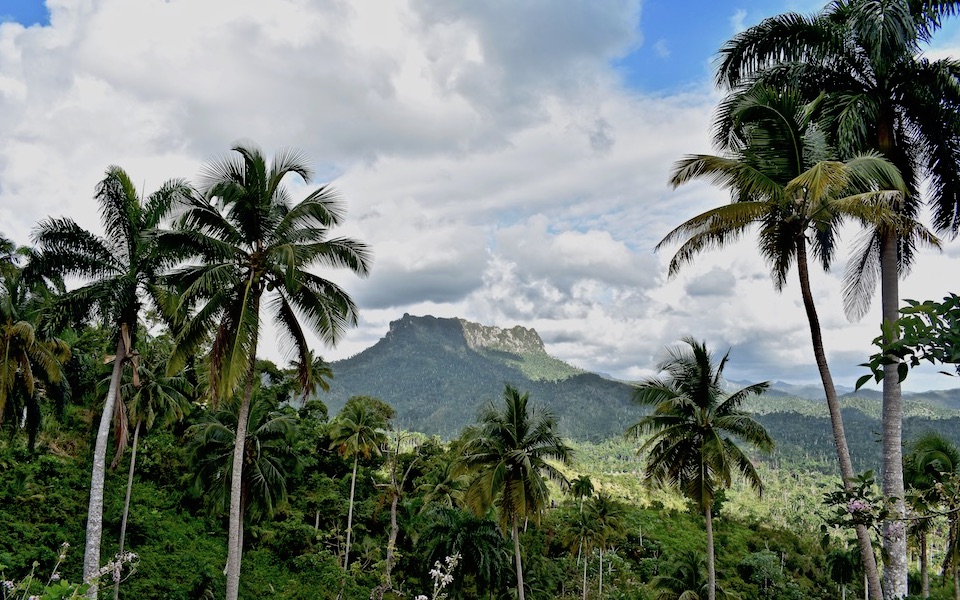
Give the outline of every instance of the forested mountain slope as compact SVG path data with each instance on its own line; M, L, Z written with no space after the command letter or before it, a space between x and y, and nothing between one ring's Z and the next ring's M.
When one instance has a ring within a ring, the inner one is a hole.
M378 343L353 357L332 364L334 375L330 393L321 397L334 415L350 395L376 396L397 409L396 426L452 438L473 421L479 408L487 401L499 398L506 382L530 393L533 404L552 411L563 434L574 438L596 441L619 435L643 414L630 400L631 385L589 373L549 356L534 329L490 327L454 318L406 315L391 324L390 329ZM798 386L776 381L766 395L750 399L745 407L758 414L778 443L778 456L820 462L832 470L835 456L823 394L814 386ZM867 391L843 396L844 415L853 457L858 469L876 468L879 463L880 400ZM960 418L955 407L960 406L957 390L906 394L905 440L928 430L941 431L960 444ZM729 382L735 388L751 382Z

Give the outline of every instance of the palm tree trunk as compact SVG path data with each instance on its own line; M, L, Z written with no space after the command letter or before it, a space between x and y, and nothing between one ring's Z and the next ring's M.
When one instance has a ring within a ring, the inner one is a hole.
M397 516L397 509L399 496L395 488L392 494L391 509L391 527L387 547L385 571L385 582L388 589L392 589L392 582L391 578L392 570L395 558L395 552L396 542L399 530Z
M256 338L254 338L253 346L250 351L249 369L238 416L232 465L228 544L228 559L226 583L226 600L238 600L240 572L242 554L243 516L241 507L242 495L243 467L248 416L252 397L255 374L256 346Z
M709 505L704 510L706 526L707 546L708 585L708 600L716 600L716 580L715 563L714 540L712 522L712 511Z
M599 577L598 594L598 598L602 598L603 576L603 546L601 545L599 549Z
M87 595L91 599L97 598L97 584L92 581L96 576L100 567L100 550L102 533L104 484L106 465L105 461L111 421L119 388L121 373L127 350L123 335L118 331L118 340L109 387L100 419L94 451L89 500L83 570L84 580L93 583Z
M135 468L139 432L141 424L139 419L135 427L129 468L128 473L128 477L121 527L118 555L122 556L124 552L125 538L126 529L128 518L132 487L133 479ZM114 583L114 600L118 600L119 596L119 588L120 582L117 578Z
M517 584L518 600L525 600L523 577L519 538L518 520L516 515L513 516L512 531L514 544L515 558L515 563L517 578Z
M838 397L826 357L818 315L811 290L805 240L801 238L797 244L797 263L801 294L809 326L815 359L825 393L835 446L845 490L852 490L855 475L846 439L841 410ZM856 531L862 562L868 584L869 595L879 600L882 596L879 572L869 532L865 525L857 525Z
M349 556L351 543L352 529L352 518L355 493L355 487L358 463L359 454L355 454L355 459L352 474L348 514L348 521L346 533L347 533L345 553L343 567L344 571L346 571L349 564Z
M921 530L918 536L920 555L921 587L923 600L928 600L930 591L929 588L929 569L928 562L927 539L926 532Z
M902 456L902 399L898 373L898 364L884 365L882 412L882 490L885 497L893 501L891 515L884 523L883 534L886 560L884 572L884 588L889 599L905 598L907 594L907 553ZM899 316L898 245L896 236L891 232L885 232L881 239L881 281L882 315L884 323L896 321ZM885 330L884 343L896 341L886 336L893 330Z
M583 585L582 600L587 600L587 562L584 558L583 569ZM583 547L581 542L578 552L578 560Z

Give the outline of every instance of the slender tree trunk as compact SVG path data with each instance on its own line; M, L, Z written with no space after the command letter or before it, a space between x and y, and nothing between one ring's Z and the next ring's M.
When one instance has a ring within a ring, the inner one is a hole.
M797 246L797 260L800 289L811 335L812 344L816 362L824 390L831 422L832 431L844 488L852 491L855 474L846 439L839 400L826 357L818 315L811 290L805 239L799 239ZM856 532L869 595L879 600L882 596L879 572L869 532L865 525L857 525Z
M91 581L98 573L100 566L100 550L102 533L104 484L106 464L106 454L111 422L118 393L123 363L127 352L122 331L118 333L118 339L110 382L99 424L94 450L89 499L83 571L84 581ZM95 582L87 594L89 598L97 598L97 586Z
M601 545L599 549L599 572L598 599L602 599L603 575L603 546Z
M882 490L888 501L892 501L891 516L883 523L883 535L886 560L884 572L884 587L887 600L895 600L907 597L907 552L902 455L902 399L898 373L898 364L884 365L882 413ZM895 322L899 316L898 250L897 238L893 233L887 232L881 237L881 280L882 314L884 322ZM884 338L885 343L893 342L894 338Z
M716 600L716 583L715 560L714 541L712 521L712 510L710 506L706 506L704 512L706 525L707 547L708 585L708 600Z
M355 493L355 486L358 464L359 454L356 454L354 462L351 483L350 495L348 513L348 518L346 544L343 566L344 571L346 571L348 567L352 533L352 518Z
M520 550L519 535L518 520L515 514L513 518L512 528L515 556L515 564L517 576L517 584L518 600L525 600L522 566L522 562Z
M396 541L398 536L399 526L398 527L397 511L399 495L396 490L392 493L391 508L391 527L387 547L385 571L385 582L388 589L392 589L392 569L394 565Z
M925 531L920 531L918 537L920 556L920 562L922 599L926 600L929 596L929 569L928 562L927 539L927 535Z
M582 596L583 600L587 600L587 562L584 558L583 569L583 587ZM581 542L578 552L578 559L583 547Z
M139 419L135 427L129 468L128 473L128 478L121 524L121 529L118 553L121 557L124 552L125 536L128 518L132 487L135 468L139 433L141 422ZM120 582L118 578L114 583L114 600L118 600L119 596L119 588Z
M238 600L242 552L243 526L242 495L243 467L248 416L252 397L255 374L256 339L251 347L247 378L238 415L232 466L228 543L228 559L226 583L226 600Z

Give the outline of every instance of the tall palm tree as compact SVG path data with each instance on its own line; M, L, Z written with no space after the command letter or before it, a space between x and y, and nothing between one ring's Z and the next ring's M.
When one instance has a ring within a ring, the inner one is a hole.
M518 599L525 600L518 524L529 519L537 523L549 497L545 477L566 484L566 479L560 470L549 461L555 461L565 465L571 463L574 451L563 442L555 430L555 421L550 414L538 414L529 408L529 394L520 392L508 383L504 388L502 410L491 402L480 412L478 424L466 429L462 465L474 475L465 495L466 502L478 514L484 514L491 505L496 506L501 527L504 531L509 527L513 538Z
M748 386L728 395L724 393L722 375L729 356L729 352L716 364L703 342L688 337L683 340L690 349L668 348L668 357L658 364L658 370L666 372L666 378L656 377L642 381L635 389L632 398L635 403L653 408L653 412L629 428L628 434L636 436L651 436L638 450L639 454L646 453L645 478L650 483L679 491L696 505L703 513L706 521L709 600L715 600L716 590L712 509L717 492L730 487L734 474L740 474L758 493L762 493L763 483L753 464L739 444L745 444L764 452L772 451L773 441L764 428L739 407L751 395L761 395L770 384L764 383Z
M676 164L671 181L675 187L700 177L730 189L733 203L696 215L673 230L658 245L684 240L670 263L671 275L702 250L721 246L740 237L749 226L758 225L758 245L770 268L777 291L781 290L795 262L814 354L826 398L841 475L848 486L855 475L844 431L838 395L829 368L809 276L810 253L827 270L835 253L835 231L844 215L866 222L900 222L894 213L885 208L883 201L888 194L863 192L880 188L903 188L902 180L890 163L874 155L859 156L844 163L823 160L830 153L811 117L815 105L806 104L794 88L774 89L761 83L729 95L718 110L717 141L726 150L722 156L700 155L687 156ZM861 554L875 593L879 594L879 576L867 527L856 527Z
M180 374L170 376L166 372L166 363L160 356L156 355L142 361L135 367L139 372L139 386L135 386L132 381L124 383L121 387L121 397L127 398L124 414L123 425L132 421L134 430L123 511L122 516L118 554L123 555L137 453L140 430L152 428L158 418L166 426L181 421L190 410L190 402L188 398L192 391L186 377ZM114 467L123 453L123 445L118 443L114 463ZM114 600L119 598L119 578L115 578L114 587ZM126 436L118 435L118 439Z
M327 344L335 344L347 328L357 324L357 309L348 294L333 282L310 271L318 267L346 268L364 277L368 272L370 258L367 246L348 238L330 238L330 231L344 220L344 209L332 187L322 186L294 205L283 182L290 174L308 183L312 174L305 156L295 151L281 152L269 163L258 146L243 144L234 146L233 153L209 163L203 173L199 194L187 199L174 229L160 238L192 253L196 260L176 271L170 281L182 292L181 305L196 307L194 315L182 328L171 361L171 369L181 367L204 339L213 338L210 354L210 394L215 400L228 399L240 391L240 407L233 456L228 543L226 600L238 598L242 547L241 493L245 431L254 386L256 354L260 338L261 316L268 316L276 325L281 347L291 350L302 371L310 364L306 332L312 332Z
M906 484L913 493L913 505L920 517L912 527L918 538L920 554L921 588L922 598L929 598L929 585L927 536L930 526L930 514L942 503L944 486L950 478L960 476L960 450L949 440L940 434L932 432L915 439L908 447L908 452L904 456L904 475ZM949 517L952 522L957 519L956 513L950 513Z
M127 173L117 166L107 168L104 179L97 185L94 198L99 202L103 237L95 235L68 218L50 218L41 222L32 234L38 250L35 267L38 273L63 277L72 276L84 281L81 286L60 297L60 306L74 315L95 317L114 332L115 348L110 383L99 422L93 457L83 574L85 580L93 579L100 567L100 549L102 530L103 487L109 431L120 387L120 376L124 363L132 358L137 337L138 318L147 299L156 298L160 292L159 276L176 255L171 251L162 250L153 234L175 202L191 193L188 185L181 180L170 180L145 200L141 199ZM95 585L89 595L96 597Z
M930 40L945 18L960 12L960 2L935 0L836 0L820 13L809 17L792 13L771 17L735 36L721 48L717 84L734 88L758 78L775 85L800 85L809 99L825 93L823 112L827 132L835 139L842 157L867 150L879 151L903 173L909 191L894 205L907 219L914 219L920 206L920 183L927 177L936 230L955 235L960 229L960 146L955 142L960 131L960 63L951 59L930 61L922 56L921 45ZM907 596L906 539L902 520L904 489L902 466L902 401L896 363L884 366L883 391L883 494L896 499L893 516L884 526L886 594L892 598ZM882 320L892 322L898 318L899 294L898 275L907 271L919 239L892 227L879 227L871 231L846 283L845 299L850 317L862 316L876 280L881 282ZM885 328L884 336L896 335Z
M331 448L336 448L340 456L353 457L353 463L349 503L346 542L343 566L344 570L348 569L352 535L352 525L356 479L359 460L361 456L368 458L372 455L380 456L387 439L385 432L388 426L384 415L372 398L356 396L349 399L335 419L331 422L329 432Z

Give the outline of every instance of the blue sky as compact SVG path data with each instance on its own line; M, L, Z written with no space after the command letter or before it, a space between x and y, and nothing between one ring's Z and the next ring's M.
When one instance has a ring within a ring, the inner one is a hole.
M45 3L37 0L2 0L0 3L0 22L10 21L17 22L25 26L38 25L48 25L50 17L49 12L46 7Z
M655 244L678 223L729 198L707 184L668 188L671 165L684 154L710 151L710 121L718 98L711 84L711 59L724 40L768 15L791 10L813 13L822 3L802 1L532 0L345 0L339 3L298 0L95 0L54 3L52 20L39 1L0 0L0 232L25 245L37 220L63 214L94 230L100 228L92 192L108 165L120 165L148 192L172 177L195 178L204 163L242 140L253 140L269 155L286 146L304 150L321 176L333 176L350 212L341 233L368 242L375 252L372 275L362 280L331 273L360 306L361 322L336 348L316 347L329 360L352 355L375 343L403 313L463 318L488 325L534 327L552 355L585 369L634 380L648 375L665 347L690 334L719 350L732 349L728 375L735 380L809 382L818 380L798 291L790 284L778 295L751 239L700 258L674 278L665 276L670 251L654 252ZM815 273L814 285L828 352L839 385L853 385L877 333L877 307L859 323L846 322L840 303L843 256L830 274ZM941 253L926 250L901 288L904 298L942 298L955 284L942 273L960 273L960 242L950 241ZM908 387L951 387L957 384L932 371L908 378ZM937 38L939 53L960 56L953 24ZM262 349L282 363L282 351L267 340ZM294 197L305 189L291 182Z

